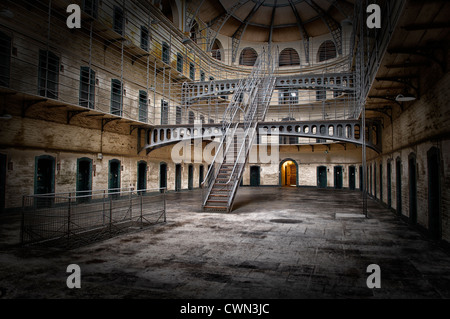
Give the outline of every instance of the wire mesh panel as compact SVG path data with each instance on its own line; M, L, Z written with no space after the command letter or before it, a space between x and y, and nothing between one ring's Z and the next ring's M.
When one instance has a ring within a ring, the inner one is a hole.
M137 191L131 190L98 191L88 195L77 193L43 195L25 196L23 200L21 235L22 245L42 245L54 247L69 248L77 247L116 236L120 234L143 229L150 226L166 222L166 205L165 190L153 190Z

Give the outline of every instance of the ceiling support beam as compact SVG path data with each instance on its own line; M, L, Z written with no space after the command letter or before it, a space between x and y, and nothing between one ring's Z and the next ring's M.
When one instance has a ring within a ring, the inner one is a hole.
M389 54L404 54L415 55L419 56L424 57L434 62L440 66L442 71L445 72L447 68L446 58L449 45L449 43L444 41L445 42L434 43L430 43L424 47L413 47L409 48L403 47L387 49ZM443 58L439 59L434 53L439 50L442 51Z
M443 29L450 28L450 22L434 22L432 23L425 23L421 24L415 23L411 24L401 27L403 29L407 31L416 31L432 29Z
M292 0L288 0L292 10L296 18L298 27L302 36L303 43L305 52L306 62L307 63L309 63L310 54L310 44L309 35L304 27L304 25Z
M274 5L272 12L270 26L269 38L268 43L269 41L269 46L273 45L272 44L273 37L274 21L276 10L277 0L275 0Z
M417 75L406 75L402 76L382 77L377 77L376 80L379 81L386 81L404 84L405 85L413 89L416 93L417 100L418 99L420 99L420 92L419 87L416 86L412 84L412 80L414 79L418 79L420 77ZM416 82L420 83L420 80Z
M312 0L305 0L306 3L316 11L316 12L321 18L329 30L332 36L336 46L339 55L343 54L342 53L342 29L340 24L336 21L326 12L318 5Z
M259 0L255 5L251 11L244 20L243 22L235 32L232 37L232 62L235 62L240 43L241 40L251 19L264 2L264 0Z
M341 1L337 0L328 0L329 3L337 9L338 9L338 11L348 19L352 19L352 18L354 15L354 9L353 5L344 0Z
M185 22L186 30L184 31L190 32L194 24L194 23L199 11L205 0L200 0L200 4L199 2L195 0L191 0L190 2L189 0L189 6L186 10L185 17Z
M219 34L221 30L230 17L234 14L234 12L245 4L251 0L240 0L223 14L213 19L209 24L207 28L207 52L211 52L218 34Z

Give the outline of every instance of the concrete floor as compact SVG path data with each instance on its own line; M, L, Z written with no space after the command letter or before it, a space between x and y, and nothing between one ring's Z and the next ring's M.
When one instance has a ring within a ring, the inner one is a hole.
M296 188L240 188L233 212L229 214L199 212L200 191L168 194L167 224L66 252L22 249L16 246L19 234L19 221L17 217L0 217L0 298L12 299L17 298L126 298L249 299L364 298L450 298L450 253L405 224L376 202L369 200L369 219L361 218L361 196L359 192ZM69 290L66 285L68 264L78 264L81 268L82 289ZM377 263L381 268L381 289L369 289L366 284L367 266Z

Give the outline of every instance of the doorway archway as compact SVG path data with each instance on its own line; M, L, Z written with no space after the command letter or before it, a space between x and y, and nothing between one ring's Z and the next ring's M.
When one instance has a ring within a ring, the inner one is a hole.
M298 182L299 178L299 172L298 165L296 161L292 159L286 159L280 163L280 186L295 187L296 187L300 184Z

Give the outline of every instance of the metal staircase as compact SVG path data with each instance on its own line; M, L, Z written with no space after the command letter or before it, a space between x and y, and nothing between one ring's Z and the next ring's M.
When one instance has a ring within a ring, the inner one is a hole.
M259 57L250 76L244 80L240 81L236 88L230 103L225 111L223 119L223 134L221 142L216 151L215 156L210 166L204 182L202 184L203 194L202 210L231 212L235 196L240 183L246 162L256 136L258 122L263 121L266 115L269 103L273 93L276 79L274 75L276 61L269 52L263 52Z

